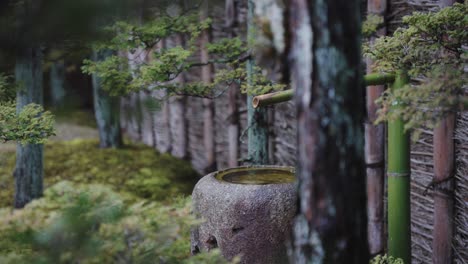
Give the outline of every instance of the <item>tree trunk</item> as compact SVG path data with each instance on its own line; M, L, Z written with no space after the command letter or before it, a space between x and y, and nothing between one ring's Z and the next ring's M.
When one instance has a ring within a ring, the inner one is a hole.
M149 146L154 146L153 121L153 114L148 106L151 95L152 94L147 91L142 90L131 95L137 98L135 100L136 104L134 109L131 109L132 113L134 113L136 122L138 122L136 131L138 131L137 136L138 141L140 141ZM126 55L129 61L129 66L132 71L132 75L135 75L135 70L148 59L146 53L143 49L139 48L133 52L127 52Z
M93 86L94 110L97 123L100 141L100 148L118 148L122 146L122 139L120 127L120 97L112 97L102 88L100 78L95 75L92 76ZM93 60L102 60L113 54L108 51L101 51L99 52L93 52Z
M239 152L239 117L237 101L238 97L239 87L237 84L233 83L229 89L228 94L228 137L228 167L234 167L238 166ZM237 37L234 31L234 27L238 24L237 17L237 13L238 9L235 0L226 0L225 18L226 18L225 24L226 28L229 32L229 37Z
M15 184L15 195L14 204L15 208L21 208L34 199L41 197L43 193L43 177L44 173L43 162L43 144L32 144L24 145L18 144L16 154L16 167L14 172ZM20 87L17 92L17 96L16 100L17 106L17 114L21 111L23 107L31 103L42 104L43 100L43 88L42 84L43 80L42 65L42 52L40 48L27 48L22 53L17 55L15 70L15 78Z
M248 118L247 116L248 142L248 163L255 165L263 165L268 164L268 158L269 154L268 149L269 144L268 135L268 113L266 108L254 108L252 103L254 95L247 95L247 110ZM255 37L254 20L254 0L248 0L247 27L247 33L248 43L250 50L253 46L253 42ZM254 61L251 57L247 62L247 77L248 87L252 87L252 78L254 65Z
M52 106L56 108L63 107L64 105L64 100L66 95L65 80L65 64L63 60L58 60L60 61L55 62L51 65L50 74L50 87Z
M299 208L293 230L292 257L293 263L367 263L369 257L367 239L365 176L362 123L364 115L363 87L361 74L360 37L360 16L358 0L312 0L291 0L288 15L289 19L291 71L292 88L296 91L295 97L298 122L298 164L297 175L299 183Z
M141 141L146 145L150 146L154 146L153 123L153 114L151 110L148 106L149 102L151 99L151 93L147 91L139 91L138 94L140 102L141 120Z
M172 155L184 159L188 159L188 122L186 114L186 107L187 97L183 95L179 96L172 96L170 99L171 125L171 133L173 138L173 142ZM179 34L180 35L175 36L175 40L174 42L175 46L183 46L185 45L183 36ZM174 81L180 85L184 85L186 81L184 73L181 73Z
M374 123L377 118L377 111L378 107L375 103L376 99L380 97L384 90L384 85L371 85L366 87L367 111L367 121L365 124L365 156L367 175L367 204L368 230L369 250L371 255L376 255L383 252L385 243L384 234L384 206L383 202L384 198L385 172L385 128L384 124L374 125ZM387 8L387 0L368 0L367 9L368 13L385 17ZM372 73L372 62L369 58L366 63L367 67L367 73ZM386 35L386 28L384 27L377 32L378 37Z
M204 140L205 152L206 164L204 170L207 173L211 172L216 170L215 147L215 129L214 122L215 110L213 101L210 99L203 99L204 113ZM202 32L201 43L201 54L200 58L202 63L208 62L209 58L208 50L207 49L207 45L210 41L211 37L211 30L209 29ZM202 68L202 82L207 83L207 84L212 82L212 76L213 72L212 65L208 65L203 67ZM204 20L208 18L208 1L203 1L203 4L201 14L201 20Z
M433 150L434 164L434 177L433 181L435 185L434 191L434 226L433 233L432 254L433 264L452 263L452 245L454 209L454 181L455 161L454 156L455 152L454 143L454 136L456 113L451 113L441 121L439 125L434 129L433 138L434 146ZM443 8L454 4L455 0L442 0L439 7Z

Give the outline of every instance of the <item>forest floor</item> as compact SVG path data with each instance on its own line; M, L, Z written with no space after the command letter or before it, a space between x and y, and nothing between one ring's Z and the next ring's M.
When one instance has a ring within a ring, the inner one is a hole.
M60 181L65 180L80 183L92 184L96 183L109 185L116 190L130 193L139 197L159 201L167 200L179 195L189 195L199 176L192 168L189 163L166 154L160 154L152 148L144 145L125 142L125 146L121 149L98 149L98 132L93 126L93 118L80 113L80 118L68 118L61 116L57 117L56 130L56 136L51 137L45 145L44 158L45 179L44 180L46 188ZM0 207L11 205L13 194L13 177L16 143L2 143L0 147Z
M162 154L145 145L126 142L122 149L99 149L98 131L92 127L93 120L76 122L76 117L65 118L56 118L56 135L48 140L44 146L44 197L33 201L22 210L11 210L14 193L14 179L12 175L14 169L16 143L0 144L0 263L36 263L39 256L41 263L60 263L66 258L92 263L113 263L116 259L129 258L139 260L134 263L151 263L156 258L165 263L225 263L216 251L209 255L200 254L194 259L190 257L190 229L195 221L190 214L190 195L199 176L189 162L181 160L167 154ZM127 241L131 241L131 246L127 247Z

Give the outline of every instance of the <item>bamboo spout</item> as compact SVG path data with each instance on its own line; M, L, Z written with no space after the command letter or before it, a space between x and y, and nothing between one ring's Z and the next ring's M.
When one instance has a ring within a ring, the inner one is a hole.
M377 73L372 73L364 76L364 82L366 86L375 85L383 85L394 82L395 80L395 75L393 74L389 74L383 73L385 74Z
M252 104L254 108L257 108L275 104L285 102L291 100L293 96L294 92L291 88L290 90L281 91L267 94L260 95L253 97ZM373 85L382 85L386 84L391 83L395 80L395 74L389 74L371 73L373 74L368 74L364 76L364 82L366 86Z
M289 90L282 91L256 96L254 97L252 103L253 107L256 108L270 105L288 101L292 99L293 95L293 90L291 89Z

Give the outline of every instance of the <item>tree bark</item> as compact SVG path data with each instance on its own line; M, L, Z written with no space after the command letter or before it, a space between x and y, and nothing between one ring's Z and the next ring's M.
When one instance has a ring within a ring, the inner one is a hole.
M239 117L237 101L238 97L239 88L238 84L233 83L229 89L228 94L228 137L228 167L234 167L238 166L239 152ZM234 27L238 24L237 17L237 6L235 0L226 0L226 5L225 14L226 22L225 24L226 28L229 32L229 37L236 37L236 33L234 31Z
M360 16L358 0L312 0L291 0L289 7L289 29L291 40L290 49L292 88L296 91L295 98L298 122L298 164L297 175L299 183L299 208L294 224L293 232L292 255L293 263L368 263L368 256L364 157L362 124L364 120L364 107L362 78L360 68Z
M207 173L211 172L216 170L217 166L215 156L215 127L214 122L215 110L213 101L210 99L203 99L204 112L203 116L204 124L204 140L205 152L206 164L204 170ZM205 63L209 60L209 56L207 48L207 44L210 42L211 36L211 30L207 29L202 33L201 42L201 52L200 57L201 63ZM207 84L212 82L212 76L213 72L212 65L209 65L202 67L202 82ZM202 21L208 18L208 1L203 1L203 4L200 17Z
M384 206L385 164L385 128L384 124L374 125L377 115L378 106L375 103L376 99L380 97L385 89L385 85L373 85L372 81L379 78L368 78L372 84L366 87L367 122L365 124L365 156L367 175L367 206L368 228L369 250L371 255L376 255L382 253L385 247L384 228ZM367 5L367 10L369 14L373 14L385 17L387 9L387 0L368 0ZM366 62L368 74L372 73L372 67L373 63L369 58ZM382 36L386 35L386 28L384 27L378 30L377 35Z
M171 131L173 142L172 155L184 159L188 159L188 122L186 114L186 107L187 97L183 95L180 96L172 96L170 99L171 125ZM183 36L180 34L174 37L174 44L177 46L183 46L185 45ZM186 81L185 74L181 73L174 81L180 85L184 85Z
M63 60L58 60L60 61L55 62L51 65L50 74L50 87L52 106L56 107L56 108L64 106L64 100L66 95L65 78L65 64Z
M268 148L269 144L268 135L268 113L266 108L261 108L257 109L253 107L253 96L248 94L247 99L247 131L248 139L248 163L255 165L263 165L268 164L268 159L269 153ZM255 36L254 21L254 0L248 0L247 25L247 35L249 48L252 49ZM247 62L247 77L248 87L252 87L252 78L254 65L254 61L251 57Z
M120 124L120 97L111 97L102 87L100 78L93 74L92 78L93 84L94 110L97 123L100 141L100 148L119 148L123 145ZM94 60L102 60L113 54L108 51L102 51L98 52L94 51L93 54Z
M43 193L43 177L44 173L43 156L43 144L30 144L26 145L18 144L16 154L16 165L14 173L15 183L14 207L19 209L23 207L32 200L41 197ZM15 76L16 81L20 86L17 92L16 102L17 104L17 113L21 112L23 107L31 103L43 104L43 91L42 80L43 82L42 61L43 58L41 48L35 47L33 48L26 48L22 53L18 54L16 59Z

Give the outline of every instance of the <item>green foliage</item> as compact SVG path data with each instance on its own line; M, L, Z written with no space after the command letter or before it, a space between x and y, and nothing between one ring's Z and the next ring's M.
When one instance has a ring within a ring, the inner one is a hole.
M46 190L43 198L34 201L21 210L12 211L7 209L0 210L0 263L16 263L142 263L227 263L216 251L212 253L199 255L195 262L190 258L190 248L189 239L190 227L197 223L190 213L189 207L190 199L178 199L170 206L166 206L159 203L142 201L135 203L128 203L123 197L106 186L73 184L65 181L57 184Z
M18 141L24 144L37 144L44 143L47 138L55 134L53 115L48 111L44 111L41 105L33 104L29 104L22 108L21 112L16 115L16 109L14 104L10 103L0 104L0 140L5 142L10 141Z
M245 60L249 57L246 43L239 38L226 38L207 44L207 50L210 56L209 61L199 61L200 47L198 42L202 32L211 26L211 19L200 21L198 12L194 9L180 10L176 8L167 12L162 12L142 24L136 24L125 21L119 21L106 28L110 40L106 42L100 42L95 46L99 49L118 51L126 50L139 59L131 61L126 57L111 56L103 61L85 60L82 69L86 74L95 74L103 80L103 88L113 95L123 95L136 91L150 89L165 89L168 96L175 95L189 95L199 97L213 98L223 93L234 82L241 83L242 91L251 94L258 94L283 89L284 85L274 84L265 77L261 69L255 69L253 85L247 89ZM181 74L202 67L210 67L217 65L224 69L217 72L212 83L206 83L198 81L181 84L173 81ZM183 45L172 47L158 47L159 42L177 36L181 36L186 40Z
M10 77L2 73L0 73L0 103L3 102L9 102L14 100L16 96L16 91L13 85L12 86L12 81Z
M366 18L362 25L362 33L364 37L370 37L376 33L378 29L382 27L384 21L384 17L374 14L368 14Z
M155 153L154 149L141 145L129 145L122 149L99 149L97 140L74 140L67 142L50 142L45 145L45 187L50 186L60 181L65 180L78 183L97 183L115 186L115 190L124 193L128 193L135 197L161 201L165 201L179 194L190 194L194 185L200 176L192 169L189 163L166 154ZM13 189L13 178L11 174L14 167L14 155L10 153L0 153L0 207L12 205Z
M404 264L403 260L402 259L391 257L393 256L383 255L378 255L371 259L370 264Z
M50 112L46 111L39 104L29 104L24 107L18 115L16 112L16 106L14 102L16 95L16 87L13 83L13 79L1 73L0 74L0 141L6 142L9 141L18 141L24 144L37 144L44 143L48 137L54 135L54 129L53 124L54 120L53 116Z
M364 53L375 61L375 70L381 72L393 72L399 70L405 70L414 81L413 85L409 85L403 89L399 89L395 92L387 91L378 102L382 107L377 121L393 120L401 116L406 123L405 129L417 127L424 125L431 127L435 126L439 120L449 112L457 111L467 106L468 98L464 86L467 82L467 75L464 69L467 57L468 33L468 1L461 4L457 3L436 13L423 13L417 12L410 16L405 17L403 21L408 27L398 29L393 35L376 39L373 45L364 47ZM389 111L391 105L396 102L402 106L396 111Z
M88 74L95 74L101 81L102 87L109 87L106 90L110 92L110 95L118 95L133 91L132 90L130 84L132 78L131 74L128 69L128 65L123 57L113 55L107 57L102 61L93 61L87 59L83 61L82 72ZM113 89L109 89L110 86Z

